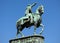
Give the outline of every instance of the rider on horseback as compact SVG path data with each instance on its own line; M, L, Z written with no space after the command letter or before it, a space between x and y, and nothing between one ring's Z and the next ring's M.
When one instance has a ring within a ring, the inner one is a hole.
M28 18L30 21L30 23L33 23L33 18L31 9L33 9L31 8L37 4L35 3L31 4L33 5L28 4L28 5L25 12L25 16L30 17Z

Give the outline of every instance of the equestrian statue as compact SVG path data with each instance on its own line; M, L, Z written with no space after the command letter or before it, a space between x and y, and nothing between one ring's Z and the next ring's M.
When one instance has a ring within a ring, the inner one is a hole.
M24 36L22 32L23 29L26 28L33 26L34 26L34 33L32 34L36 35L36 30L38 27L42 27L42 31L41 29L40 34L41 35L44 29L44 25L42 23L42 17L41 17L44 12L44 10L43 5L41 5L37 8L35 14L34 12L33 14L31 9L38 3L33 3L32 5L28 4L28 5L25 12L25 16L17 20L16 24L17 30L17 34L16 35L17 37L19 33L22 37Z

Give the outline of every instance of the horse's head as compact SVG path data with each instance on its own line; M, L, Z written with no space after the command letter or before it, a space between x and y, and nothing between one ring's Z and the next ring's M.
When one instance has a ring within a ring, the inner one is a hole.
M41 6L40 6L37 8L36 13L37 13L41 15L44 13L44 9L42 4Z

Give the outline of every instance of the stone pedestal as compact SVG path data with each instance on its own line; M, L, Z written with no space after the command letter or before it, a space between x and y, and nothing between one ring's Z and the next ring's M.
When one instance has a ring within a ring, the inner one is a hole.
M42 36L36 35L32 35L34 36L30 36L19 38L10 40L9 43L44 43L44 37Z

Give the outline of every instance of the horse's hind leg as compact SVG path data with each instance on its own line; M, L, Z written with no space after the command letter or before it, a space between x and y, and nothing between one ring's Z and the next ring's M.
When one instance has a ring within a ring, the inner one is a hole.
M24 36L20 30L21 28L20 25L17 29L16 39L17 38L19 33L21 36L21 37L25 37Z
M23 33L20 31L19 32L22 38L23 37L24 37Z
M17 28L16 39L18 37L19 31Z
M17 30L16 38L17 38L19 33L21 36L22 37L24 37L23 33L19 30Z
M42 24L39 25L43 28L42 29L40 33L40 35L43 33L44 29L44 25Z

